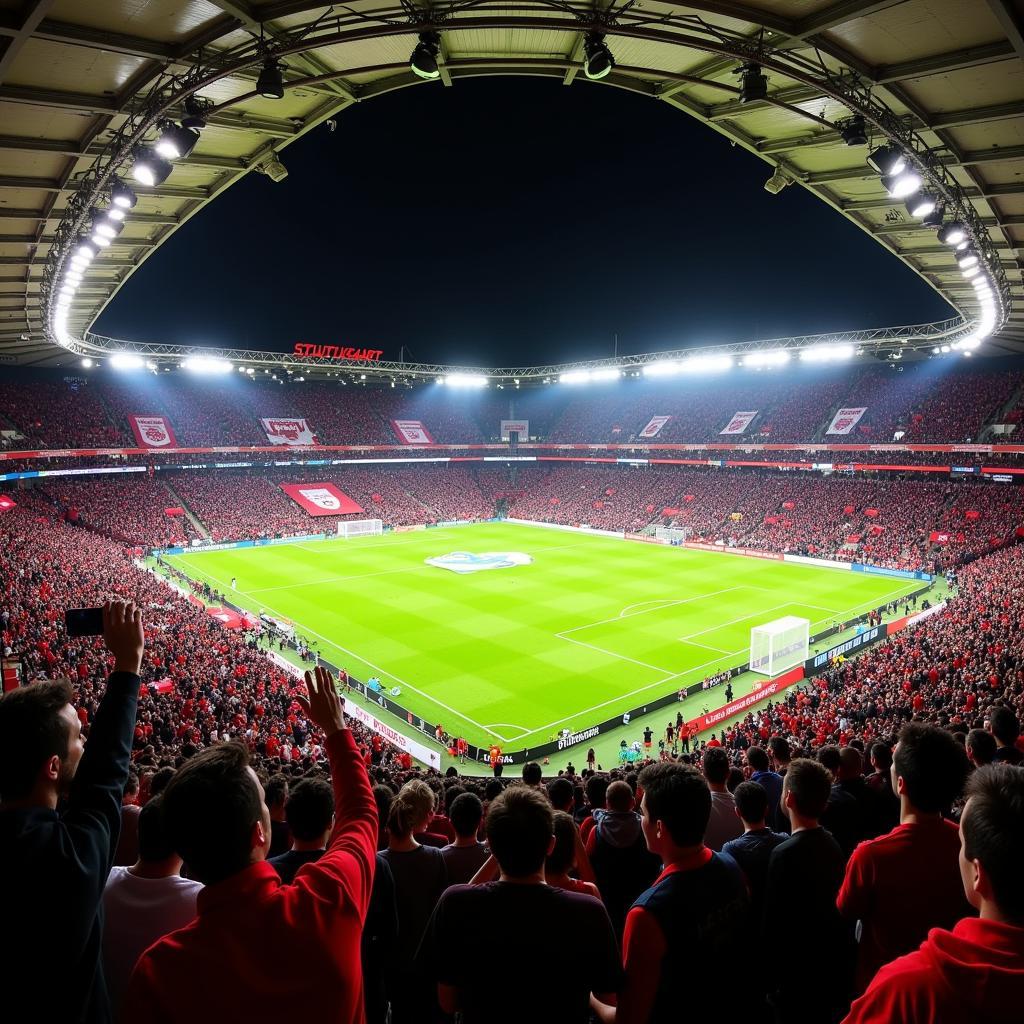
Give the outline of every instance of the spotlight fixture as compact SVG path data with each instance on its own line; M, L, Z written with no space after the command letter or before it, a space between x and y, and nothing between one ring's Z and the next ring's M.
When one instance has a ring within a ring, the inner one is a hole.
M929 213L922 218L923 225L929 227L941 227L945 212L945 207L941 204L936 204L935 208Z
M110 246L111 242L110 238L94 230L93 234L90 237L90 241L100 248L105 248Z
M975 277L980 273L980 268L976 266L970 266L962 269L962 277L969 279Z
M261 97L269 99L282 99L284 95L284 86L281 66L275 59L271 58L264 63L259 75L257 85L257 92Z
M116 181L113 185L111 191L111 201L114 206L127 210L132 208L136 205L137 199L136 195L127 185L120 181Z
M173 168L171 163L154 152L152 148L147 146L142 148L137 151L132 169L132 173L135 179L145 186L159 186L168 178Z
M792 179L783 171L781 167L777 167L771 176L765 183L764 188L771 194L775 195L782 191L785 187L792 183Z
M941 228L938 233L938 239L940 243L953 246L957 246L966 239L967 236L965 227L961 222L953 221Z
M199 132L169 122L163 129L162 133L154 148L159 156L169 160L180 159L188 156L194 149L199 139Z
M907 166L906 158L902 150L897 147L889 145L884 145L873 150L867 157L867 162L879 175L889 175L898 174L905 170Z
M856 114L838 124L841 137L844 144L850 147L863 145L867 145L867 136L865 120L862 115Z
M963 269L974 266L978 263L978 256L976 252L967 247L956 255L956 260L959 267Z
M119 207L113 206L104 211L104 216L109 219L114 221L123 222L126 218L127 215L125 210Z
M585 41L584 74L589 80L600 80L608 76L615 65L615 60L613 55L605 42L605 37L602 33L595 31L588 33Z
M84 357L81 361L81 366L86 369L92 368L94 364L92 359L88 357Z
M94 223L94 232L107 238L112 239L116 238L123 230L124 226L123 222L104 216L100 216Z
M749 63L741 66L737 72L740 76L740 93L739 102L743 104L766 99L768 92L768 84L766 76L762 73L761 66L756 63Z
M911 168L905 168L904 170L883 176L881 180L884 188L892 198L901 199L909 196L920 188L922 180L919 174Z
M80 238L74 250L75 257L88 262L94 258L98 251L97 247L88 240L84 238Z
M188 96L184 102L184 107L185 117L182 118L181 124L182 128L198 132L205 128L207 123L205 117L204 108L195 96Z
M436 32L428 31L419 34L419 40L410 57L410 68L415 75L426 80L437 80L440 76L437 59L440 49L440 37Z
M912 217L922 218L931 213L935 210L937 204L936 197L930 193L925 191L921 191L913 194L908 198L905 204L907 210Z

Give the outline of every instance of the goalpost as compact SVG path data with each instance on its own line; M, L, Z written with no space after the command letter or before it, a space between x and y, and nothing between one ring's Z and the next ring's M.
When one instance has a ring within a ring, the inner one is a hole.
M793 616L787 616L751 629L750 670L771 676L785 671L805 661L809 655L809 620Z
M691 531L689 527L682 527L680 528L659 526L655 528L655 536L657 540L672 544L680 544L688 540Z
M366 520L340 521L337 525L337 536L346 539L363 536L383 534L383 524L381 519L368 519Z

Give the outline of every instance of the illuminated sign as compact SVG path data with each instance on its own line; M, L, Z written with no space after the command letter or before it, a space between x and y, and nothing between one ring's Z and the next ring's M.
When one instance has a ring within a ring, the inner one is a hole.
M307 343L296 343L294 347L294 356L302 358L311 358L358 362L379 362L383 355L383 350L379 350L333 345L322 345Z

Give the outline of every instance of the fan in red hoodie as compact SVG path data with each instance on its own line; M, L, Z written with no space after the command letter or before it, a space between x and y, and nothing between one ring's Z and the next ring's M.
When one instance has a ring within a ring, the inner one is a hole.
M913 1024L930 1020L946 1024L1010 1024L1024 1017L1024 875L1019 868L1024 861L1024 769L1006 765L990 765L977 770L968 784L968 800L961 821L960 867L966 896L980 916L961 920L952 931L933 929L917 951L897 959L880 970L864 995L854 1003L843 1024Z

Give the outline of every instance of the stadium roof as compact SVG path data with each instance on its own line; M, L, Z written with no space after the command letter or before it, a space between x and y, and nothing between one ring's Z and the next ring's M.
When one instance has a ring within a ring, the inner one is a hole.
M53 312L72 243L106 204L117 175L130 182L139 197L122 230L83 272L72 300L64 298L64 337L80 339L129 276L174 230L247 172L279 173L277 154L286 162L288 144L355 104L404 86L447 88L470 76L542 75L579 88L615 86L667 103L765 159L767 176L800 184L874 237L939 291L970 324L980 317L975 288L962 274L951 248L887 194L865 158L870 147L843 142L850 115L863 113L871 146L896 140L953 217L966 217L998 301L998 326L986 350L1024 352L1024 19L1013 0L724 0L675 4L651 0L585 5L555 0L455 0L428 7L402 0L359 0L334 8L301 0L0 0L0 363L67 365L72 354L55 343ZM167 182L147 188L129 181L134 152L158 136L162 119L181 119L188 96L195 96L206 125L191 155L175 161ZM425 82L409 69L420 32L439 33L438 81ZM595 84L585 76L586 39L595 31L603 34L616 62L609 75ZM285 87L282 99L263 98L256 90L260 69L269 57L281 60ZM768 79L768 99L741 97L739 67L759 63Z

